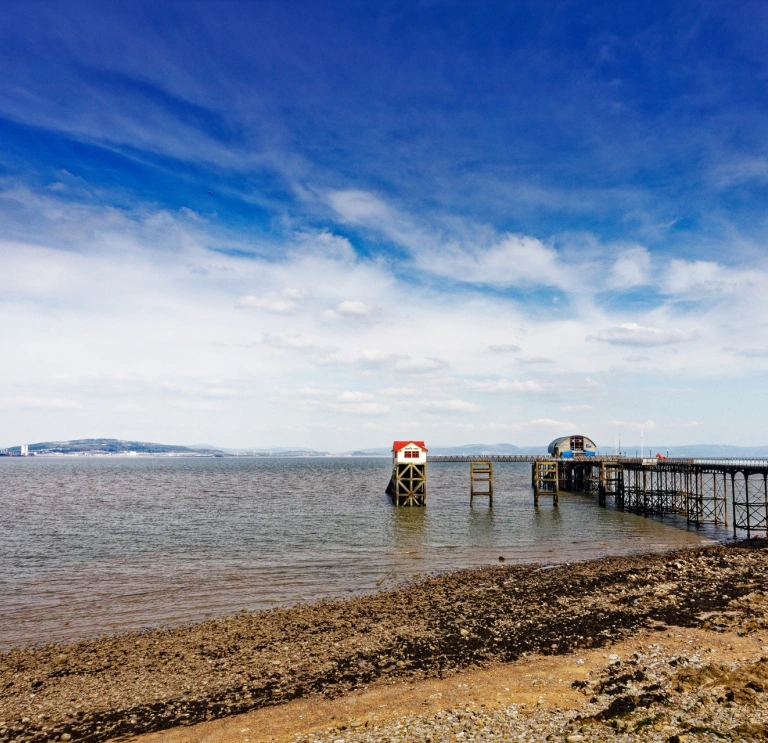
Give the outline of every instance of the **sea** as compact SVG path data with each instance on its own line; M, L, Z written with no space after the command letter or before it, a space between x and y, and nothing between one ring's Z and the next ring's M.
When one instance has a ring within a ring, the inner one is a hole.
M323 599L356 596L447 571L506 562L554 564L615 555L699 545L729 537L723 529L688 527L682 518L651 519L598 506L593 497L561 494L558 509L546 498L534 509L529 464L494 464L495 495L492 509L482 497L470 507L468 463L429 463L426 508L395 508L385 493L391 466L386 458L33 457L0 459L0 648L66 641L125 631L175 625Z

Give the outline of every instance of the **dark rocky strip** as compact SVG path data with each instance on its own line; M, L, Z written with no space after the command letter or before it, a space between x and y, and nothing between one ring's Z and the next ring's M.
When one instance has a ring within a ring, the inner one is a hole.
M750 615L750 598L768 589L768 552L751 544L604 559L556 567L504 566L454 572L366 597L253 613L183 627L125 634L62 645L13 649L0 654L0 743L63 740L95 742L209 720L312 694L339 695L381 679L423 678L483 664L515 660L525 653L561 654L582 647L601 646L631 634L636 628L661 625L725 627L734 620L742 626L765 622L762 611Z

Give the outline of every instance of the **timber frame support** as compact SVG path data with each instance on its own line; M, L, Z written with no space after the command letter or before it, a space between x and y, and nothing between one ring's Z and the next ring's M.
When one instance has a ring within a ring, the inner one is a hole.
M392 475L387 490L396 506L422 507L426 505L427 487L427 467L426 463L419 464L415 463L398 463L393 466Z
M560 480L559 475L559 461L538 461L533 463L533 474L534 506L538 508L540 495L551 495L553 500L553 506L557 507L559 503Z
M493 507L493 463L489 461L484 461L476 462L470 462L470 505L473 505L475 496L487 496L489 499L489 506Z

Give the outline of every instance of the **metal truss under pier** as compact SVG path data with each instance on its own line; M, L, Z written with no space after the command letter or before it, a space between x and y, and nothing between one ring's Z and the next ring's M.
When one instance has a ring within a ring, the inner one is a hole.
M534 492L534 502L538 507L540 496L551 496L556 507L560 492L583 493L596 496L600 505L606 506L610 498L618 509L646 515L676 514L685 517L689 523L697 525L709 524L727 527L730 519L734 534L741 530L749 536L762 533L768 536L768 459L646 459L610 456L560 458L544 455L429 455L427 462L526 462L532 464L532 485Z
M754 533L768 533L768 460L641 460L637 459L609 460L604 458L598 461L562 460L557 463L559 490L597 495L599 504L605 506L610 498L618 509L646 515L678 514L685 517L689 523L697 525L710 524L727 527L730 510L734 535L740 530L746 531L748 539Z

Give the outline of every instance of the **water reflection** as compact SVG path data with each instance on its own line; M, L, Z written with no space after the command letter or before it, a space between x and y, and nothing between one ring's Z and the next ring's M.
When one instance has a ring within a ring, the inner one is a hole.
M469 515L467 523L467 537L468 543L473 545L478 548L490 550L497 545L495 516L493 508L471 507L469 510Z
M396 507L392 506L393 539L394 545L397 550L418 553L425 542L429 512L427 508L411 507Z

